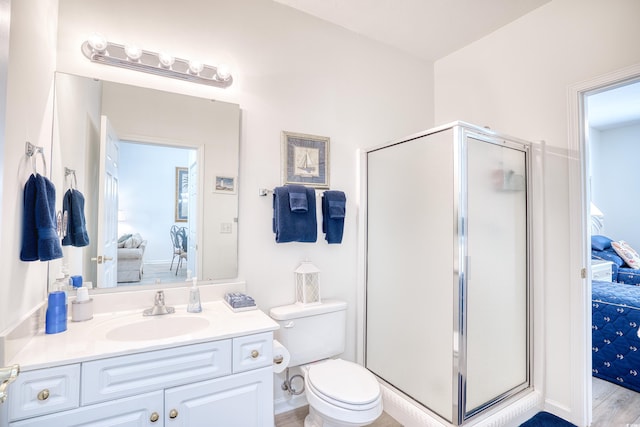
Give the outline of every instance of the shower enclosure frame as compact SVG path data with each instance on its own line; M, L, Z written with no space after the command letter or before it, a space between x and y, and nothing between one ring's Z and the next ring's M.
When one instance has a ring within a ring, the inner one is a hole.
M452 394L451 421L445 418L429 408L424 402L420 402L379 376L379 380L424 409L430 415L440 421L456 426L464 425L471 421L478 423L488 414L512 401L513 397L533 391L533 314L532 273L533 269L532 254L532 200L533 190L532 167L532 144L526 141L463 122L457 121L378 146L363 150L361 154L362 202L360 210L363 225L364 235L361 241L361 262L364 267L363 276L364 288L361 296L364 301L362 317L363 343L362 353L358 356L367 367L367 307L368 259L368 155L373 152L451 129L453 133L453 177L456 193L453 197L454 232L453 237L454 252L453 287L453 336L457 341L458 352L451 348L452 368ZM469 269L467 251L468 247L464 243L467 237L465 223L468 213L467 171L468 161L465 145L468 138L517 150L524 154L525 181L526 255L526 289L524 293L526 300L525 380L478 406L467 408L467 314L464 297L468 292L467 274Z

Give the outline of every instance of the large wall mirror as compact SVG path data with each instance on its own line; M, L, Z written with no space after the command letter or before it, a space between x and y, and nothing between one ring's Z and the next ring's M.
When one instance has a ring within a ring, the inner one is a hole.
M52 177L57 189L58 209L63 210L63 199L66 195L76 206L83 197L88 246L71 238L63 248L64 256L61 266L72 275L82 275L84 280L99 288L131 289L141 285L160 285L186 281L188 274L204 281L237 278L237 241L239 146L239 126L240 110L238 105L56 72L55 85L52 163ZM80 232L76 221L69 224L67 233Z

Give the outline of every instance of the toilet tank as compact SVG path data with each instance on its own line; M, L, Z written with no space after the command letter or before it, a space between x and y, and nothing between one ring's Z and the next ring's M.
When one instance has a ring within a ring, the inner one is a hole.
M297 366L338 355L344 352L346 339L346 313L347 303L339 300L324 300L320 303L311 305L295 304L275 307L270 310L270 317L276 321L280 326L279 330L275 331L274 336L289 352L291 357L289 367Z

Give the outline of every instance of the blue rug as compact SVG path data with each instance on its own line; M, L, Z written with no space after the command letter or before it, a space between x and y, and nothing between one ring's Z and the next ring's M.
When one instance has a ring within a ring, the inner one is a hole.
M524 423L519 426L522 427L578 427L573 424L565 420L550 413L546 412L539 412L534 416Z

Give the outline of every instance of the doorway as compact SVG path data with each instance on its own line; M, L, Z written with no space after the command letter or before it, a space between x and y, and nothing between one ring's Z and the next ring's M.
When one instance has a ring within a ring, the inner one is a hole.
M572 183L573 203L581 209L575 214L581 219L573 231L578 234L572 236L572 266L583 266L583 279L575 289L579 289L580 296L576 298L582 308L573 318L582 336L572 341L578 354L583 354L584 366L575 365L576 378L582 377L582 386L577 387L573 394L573 400L576 410L583 408L580 424L588 425L593 420L593 426L603 425L611 425L610 413L606 424L599 420L601 408L593 412L594 400L602 398L600 384L592 390L592 346L597 345L591 341L592 325L591 238L592 234L603 234L610 231L616 233L611 239L623 240L614 224L616 215L605 200L611 195L604 190L605 186L602 182L594 182L595 177L591 172L600 167L605 144L597 144L597 140L601 133L620 127L636 125L640 128L640 111L635 117L624 117L620 114L612 114L614 109L608 98L621 99L614 96L625 88L633 90L632 84L640 81L640 64L609 74L575 86L570 89L570 96L573 100L569 107L571 123L569 127L570 141L574 146L578 155L579 172L573 171L573 176L580 175L580 179ZM613 167L609 172L613 174L620 171L621 167ZM636 417L619 422L634 423ZM606 224L607 216L610 223L608 229L604 227L602 221ZM633 108L628 106L622 110L626 114ZM592 233L592 218L594 222L594 229ZM608 208L601 209L606 204ZM600 106L603 110L598 113Z

